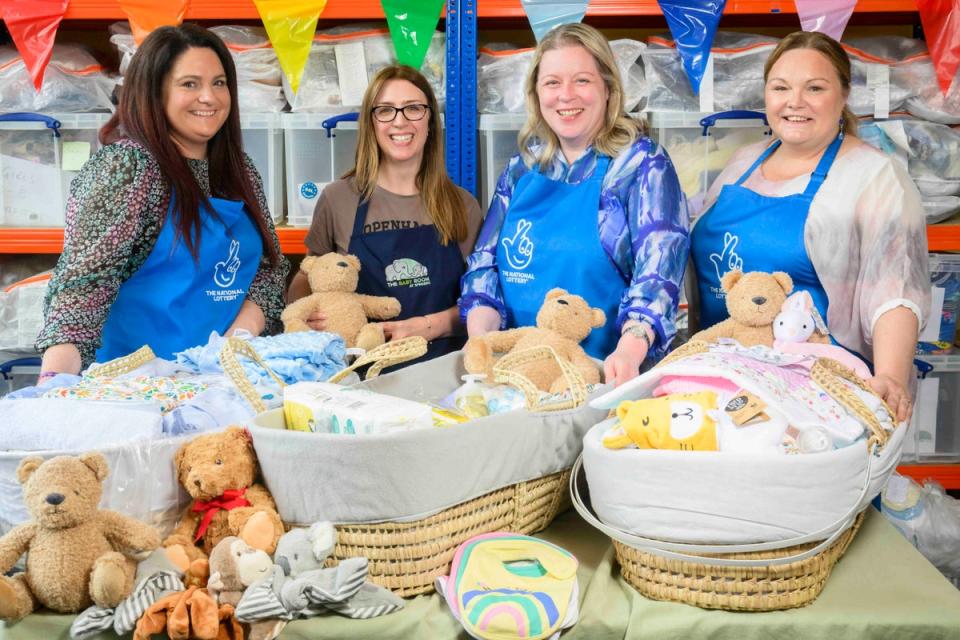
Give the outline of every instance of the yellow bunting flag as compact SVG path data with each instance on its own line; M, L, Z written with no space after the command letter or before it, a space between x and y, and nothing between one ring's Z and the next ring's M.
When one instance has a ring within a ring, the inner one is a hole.
M128 18L136 44L139 46L149 33L161 26L176 26L182 23L189 4L189 0L163 0L159 2L155 0L119 0L119 5Z
M300 80L309 54L312 41L315 34L317 22L326 5L326 0L253 0L256 6L278 59L294 93L298 91Z

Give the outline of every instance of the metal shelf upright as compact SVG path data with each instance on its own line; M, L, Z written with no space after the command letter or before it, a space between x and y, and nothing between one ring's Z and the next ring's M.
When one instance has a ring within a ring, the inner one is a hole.
M476 91L477 25L477 0L448 0L446 16L446 43L447 49L446 72L446 160L448 172L452 180L475 196L477 184L476 146L477 142Z

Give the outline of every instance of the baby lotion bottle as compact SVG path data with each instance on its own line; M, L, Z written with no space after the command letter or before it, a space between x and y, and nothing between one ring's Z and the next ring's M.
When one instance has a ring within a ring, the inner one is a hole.
M486 379L486 375L482 374L467 374L462 376L464 383L455 393L454 398L454 403L458 410L469 418L473 419L487 416L489 413L483 393L481 382Z

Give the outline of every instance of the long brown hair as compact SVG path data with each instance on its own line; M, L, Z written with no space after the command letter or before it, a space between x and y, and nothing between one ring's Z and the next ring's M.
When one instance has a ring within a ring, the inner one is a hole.
M419 71L404 65L393 65L381 69L371 81L364 95L360 111L358 143L355 158L355 166L342 177L346 178L353 177L362 199L370 199L376 187L381 157L372 112L377 98L386 82L393 80L405 80L420 89L426 97L429 110L429 126L421 163L416 179L416 184L426 211L435 226L443 244L463 241L467 236L466 206L459 191L446 172L443 145L443 134L437 101L428 81Z
M527 165L539 164L544 169L560 147L558 138L544 120L540 109L537 85L540 63L545 52L569 46L581 46L593 56L608 92L607 105L602 125L593 143L595 150L614 158L622 149L631 144L644 132L644 124L625 114L625 96L623 85L613 52L606 38L593 27L580 23L571 23L552 28L537 45L525 81L527 119L518 136L518 146ZM544 147L537 157L528 148L534 138L544 143Z
M798 31L790 34L782 39L765 63L763 77L766 84L771 69L781 56L788 51L796 49L809 49L817 51L826 57L837 74L842 88L848 97L851 84L851 63L848 55L839 43L829 36L819 32L812 32ZM848 106L844 104L842 115L845 133L856 136L858 122L857 118Z
M206 29L192 24L183 24L179 26L164 26L153 31L138 48L126 71L117 110L99 132L101 144L108 144L125 137L141 143L157 162L164 178L169 182L174 203L174 219L178 236L182 237L190 253L196 258L202 227L200 204L209 205L188 164L172 140L170 126L165 114L165 79L180 56L189 48L208 48L216 54L224 68L231 100L229 114L223 125L208 143L208 159L211 193L216 197L243 201L260 233L264 252L275 266L279 257L250 180L244 158L239 117L236 70L230 53L220 38Z

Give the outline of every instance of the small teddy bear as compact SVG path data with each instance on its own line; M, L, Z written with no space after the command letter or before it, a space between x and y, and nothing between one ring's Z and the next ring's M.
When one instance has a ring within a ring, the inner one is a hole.
M231 427L223 431L199 436L182 445L176 452L174 461L178 479L194 501L182 516L174 532L163 541L165 547L179 545L191 562L205 558L222 539L232 535L241 537L251 545L272 554L283 531L283 525L272 497L264 486L254 482L257 476L257 460L249 434L241 427ZM202 550L194 545L202 540Z
M692 336L691 341L717 342L721 338L732 338L745 347L760 345L771 347L774 341L773 322L779 313L784 302L793 289L793 282L790 276L783 272L750 272L745 274L738 270L727 271L721 279L721 285L726 294L726 306L730 317L719 323Z
M143 559L161 543L159 533L148 525L113 511L98 509L103 481L109 473L106 458L100 453L85 453L79 456L58 456L45 461L40 457L27 457L18 465L17 478L23 486L24 500L34 520L16 527L0 539L0 619L15 621L32 612L38 604L62 613L78 612L93 604L108 608L116 606L129 595L132 589L138 559ZM26 571L11 578L4 576L23 553L27 553Z
M570 294L562 288L554 288L547 293L543 304L537 315L536 326L491 332L479 337L469 339L464 348L464 365L467 372L475 374L486 374L488 380L493 380L494 353L502 354L534 347L551 346L559 357L571 362L579 371L587 384L597 384L600 380L599 367L585 352L579 344L595 328L603 327L607 319L602 310L590 307L582 297ZM539 361L520 366L517 371L525 376L541 390L552 393L558 393L566 390L567 385L558 363L551 361Z
M368 318L387 320L398 316L402 310L398 299L391 297L373 296L356 293L361 265L355 256L330 253L321 256L309 256L303 259L300 269L307 274L312 293L290 304L281 314L285 333L310 330L306 320L313 312L322 312L326 315L325 330L343 336L347 347L357 347L368 350L384 344L385 338L382 327L378 324L368 324Z

